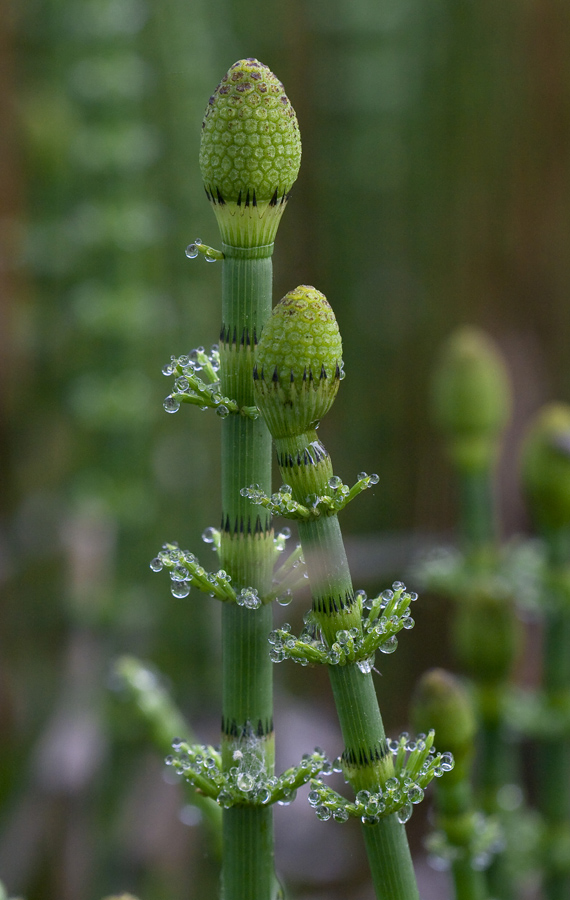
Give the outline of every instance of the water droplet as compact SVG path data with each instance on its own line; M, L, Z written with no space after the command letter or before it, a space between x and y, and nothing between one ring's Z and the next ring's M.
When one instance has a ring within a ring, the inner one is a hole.
M347 821L349 817L348 810L343 807L336 809L333 813L333 818L338 822L343 823Z
M322 805L317 807L316 807L315 811L318 818L322 821L328 821L331 817L331 811L326 806Z
M415 621L412 617L408 616L405 616L402 620L401 619L403 628L407 630L411 630L415 625Z
M356 802L360 804L366 805L370 798L370 792L364 790L360 790L356 795Z
M221 404L216 407L216 412L219 417L224 418L228 416L230 412L230 411L227 406Z
M173 581L181 582L186 580L189 576L189 572L187 568L183 566L178 566L170 572L170 576Z
M293 593L291 590L287 590L281 595L276 598L278 604L283 607L288 606L292 602L293 598Z
M156 557L150 562L150 567L152 571L156 572L160 572L163 568L163 564L160 558Z
M422 801L424 796L424 792L422 788L418 785L414 785L408 789L408 797L409 801L413 804L417 804Z
M217 260L217 256L209 252L205 252L205 258L206 262L216 262Z
M192 259L197 257L199 253L199 250L197 245L202 242L196 241L187 246L185 252L186 257Z
M369 482L371 485L375 485L379 483L379 475L375 473L374 473L369 476Z
M406 587L404 583L400 581L396 581L392 584L392 588L395 592L398 591L405 591Z
M329 487L333 490L338 490L342 485L342 479L338 476L332 476L329 478L328 483Z
M405 824L411 817L413 810L412 804L409 801L396 812L396 818L400 824Z
M398 646L398 641L396 635L392 635L386 642L379 647L380 651L385 654L389 654L394 653Z
M203 532L201 536L203 541L209 544L214 543L217 532L212 526L206 528Z
M218 796L217 799L218 804L223 808L228 809L233 805L233 799L230 793L226 791L221 791Z
M417 600L418 598L418 594L415 592L410 592L410 600L413 602Z
M251 791L254 785L254 779L249 773L245 772L241 772L238 776L236 782L238 788L242 791L247 792Z
M163 407L167 413L173 413L177 412L180 408L180 403L174 396L170 395L163 401Z
M362 481L368 478L368 476L366 472L362 472L358 474L357 479L358 481Z
M171 585L171 592L174 597L178 599L184 598L188 596L190 592L190 583L186 581L181 581L179 582L173 582Z
M271 799L271 791L266 787L261 787L255 794L255 800L263 805L267 804Z
M374 654L368 658L357 661L357 665L360 671L364 674L369 674L372 670L374 666L375 658Z
M172 375L176 370L176 366L171 362L163 366L162 370L161 370L163 375L168 376Z
M310 805L314 807L318 805L320 801L320 793L314 790L309 793L308 797L308 801Z
M392 590L388 589L386 589L381 593L381 597L383 601L388 602L392 600L394 595Z

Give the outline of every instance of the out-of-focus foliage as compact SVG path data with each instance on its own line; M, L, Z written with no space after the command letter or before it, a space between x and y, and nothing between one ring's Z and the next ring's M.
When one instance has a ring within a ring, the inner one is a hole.
M205 851L177 792L163 783L161 761L144 729L108 689L108 672L117 653L136 653L164 671L183 710L202 725L201 739L217 741L218 699L216 621L203 597L175 601L149 572L147 563L163 540L179 539L198 552L201 529L218 521L218 422L190 408L166 417L160 401L170 388L159 372L171 355L215 342L219 326L219 272L215 265L184 259L183 247L197 236L216 245L216 229L198 174L198 142L203 109L217 81L235 59L255 55L280 76L298 114L303 146L301 173L277 240L275 299L299 283L315 284L331 301L342 331L347 375L325 430L340 475L350 482L361 469L380 473L380 484L348 512L344 523L358 533L441 529L450 519L445 462L428 428L426 383L436 348L456 324L473 323L489 329L508 355L515 381L514 433L541 399L570 391L569 223L570 13L562 2L473 3L468 0L299 0L291 4L191 0L30 0L2 12L0 98L6 113L0 148L2 247L2 486L0 726L0 878L28 900L92 900L127 889L148 900L213 896L217 864ZM413 679L412 650L390 663L381 684L396 729L405 722L404 693ZM348 859L330 874L301 864L296 850L297 884L326 883L330 899L351 865ZM520 506L511 470L503 478L507 527L519 527ZM418 619L417 669L446 661L429 653L427 616ZM307 691L307 679L289 673L287 687ZM371 562L366 571L379 578L384 564Z

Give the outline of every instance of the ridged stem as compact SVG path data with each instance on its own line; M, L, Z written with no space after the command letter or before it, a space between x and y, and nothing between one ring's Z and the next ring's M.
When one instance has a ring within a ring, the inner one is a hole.
M567 845L570 828L570 740L561 736L553 740L544 741L540 748L540 762L539 805L547 827L547 844L545 851L550 860L544 882L544 889L546 900L566 900L570 895L570 873L567 860L560 869L556 864L556 842ZM570 688L570 613L564 599L554 597L545 614L543 656L543 686L548 704L555 710L565 704ZM551 573L553 576L570 565L570 534L567 528L546 535Z
M393 762L386 754L384 727L371 674L364 674L354 663L343 667L329 666L329 674L345 748L343 756L346 763L347 776L354 790L378 790L380 770L387 778ZM299 534L310 580L313 605L324 639L330 645L339 629L361 626L361 611L355 598L348 564L337 515L332 515L305 522L299 522ZM392 815L371 826L363 826L365 843L377 900L417 900L419 895L404 826ZM317 440L316 432L312 431L300 436L275 440L283 480L292 486L294 499L304 504L308 492L325 489L331 472L330 461L323 446L317 457L311 450Z
M258 514L247 499L241 496L240 489L255 482L266 491L271 491L271 438L262 419L253 420L241 415L230 415L222 423L222 528L220 561L238 592L245 587L256 589L260 597L267 593L271 584L273 560L273 536L268 513ZM234 754L240 747L252 749L263 759L268 775L273 772L274 753L272 689L272 664L268 656L267 636L272 626L272 611L270 606L251 609L228 603L222 607L222 758L225 771L235 765ZM258 335L271 310L272 272L271 247L238 249L223 245L225 258L222 264L222 328L220 344L220 375L222 392L236 400L240 406L254 406L252 387L253 350ZM276 894L273 852L273 826L271 809L244 806L223 810L223 857L222 884L224 900L273 900Z

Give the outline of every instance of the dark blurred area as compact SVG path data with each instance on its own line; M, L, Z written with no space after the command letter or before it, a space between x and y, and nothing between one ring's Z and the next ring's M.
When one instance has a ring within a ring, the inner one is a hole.
M219 425L216 416L188 407L169 417L161 405L171 386L160 372L170 357L217 341L220 313L220 266L184 258L184 247L197 237L219 247L215 221L205 198L198 167L199 126L208 97L232 61L257 56L280 77L297 112L304 146L301 173L279 232L275 252L275 299L299 283L314 284L328 296L342 329L347 377L321 432L339 475L350 484L361 470L380 474L380 483L349 508L342 518L357 586L374 592L407 575L416 551L450 537L455 519L451 474L429 420L428 384L437 348L457 324L472 323L487 329L503 350L513 378L515 409L497 479L506 537L528 529L517 482L516 449L529 416L547 399L570 400L570 7L561 0L343 0L295 0L291 3L182 0L7 0L0 12L0 240L1 508L0 559L0 876L10 893L31 900L96 900L126 889L146 900L196 900L217 895L218 863L178 788L165 781L163 761L143 725L112 688L110 673L116 656L131 653L156 666L200 740L216 742L219 717L218 609L201 595L178 601L147 564L165 540L176 540L208 560L200 533L219 519ZM319 823L301 795L295 805L277 810L278 867L298 900L372 900L357 826ZM286 768L319 743L334 759L341 745L325 673L286 665L275 669L278 764ZM415 608L416 627L382 663L377 685L388 733L407 727L409 697L417 676L428 666L450 664L445 602L429 596ZM425 870L421 840L426 811L418 810L409 826L420 874ZM422 896L444 899L446 883L426 874ZM298 627L307 600L275 613Z

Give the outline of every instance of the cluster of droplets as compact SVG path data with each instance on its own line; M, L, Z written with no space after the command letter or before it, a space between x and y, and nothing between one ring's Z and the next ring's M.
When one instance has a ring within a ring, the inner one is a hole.
M280 605L285 607L291 603L295 591L305 585L308 576L300 542L297 543L294 549L287 557L282 564L276 567L273 578L272 589L267 598L269 600L275 600ZM291 536L290 528L284 527L275 539L275 545L283 551L285 543Z
M451 843L445 833L440 830L433 831L425 838L425 844L428 864L437 871L448 871L455 862L467 859L472 869L476 871L484 871L488 868L496 854L502 852L505 846L505 840L499 823L496 818L486 816L480 812L474 812L471 817L470 824L471 831L468 842L457 845Z
M350 488L337 476L331 476L328 482L328 491L322 495L314 493L307 495L303 504L293 499L291 485L283 484L279 490L270 496L261 489L257 483L241 489L241 495L249 499L254 503L268 509L272 515L294 519L309 520L325 515L336 514L363 491L377 484L380 478L377 474L368 475L364 472L359 474L357 482Z
M236 595L236 601L239 606L249 609L257 609L261 607L262 601L257 590L252 587L245 587Z
M223 771L221 754L219 749L201 745L189 745L177 737L172 743L174 754L167 757L165 762L204 794L214 799L223 809L245 804L266 805L274 804L289 805L295 798L298 788L318 776L332 773L332 766L321 749L316 747L312 754L304 754L299 765L289 768L279 776L268 774L264 756L264 744L262 739L251 735L236 742L232 752L232 764L227 771Z
M174 389L164 400L163 407L169 413L176 413L183 402L196 405L203 409L213 408L220 417L224 418L233 413L240 413L250 418L257 418L258 412L257 407L239 407L236 401L224 396L220 390L219 370L220 366L220 356L218 344L213 344L208 354L204 347L199 347L179 357L171 356L170 361L161 369L164 376L175 376Z
M292 489L289 485L283 484L279 490L270 496L263 491L258 484L253 484L247 487L242 487L240 491L240 495L250 500L255 504L263 507L269 510L272 515L277 515L288 518L304 519L309 518L311 514L304 505L299 503L292 498Z
M223 568L211 573L202 567L195 555L186 550L181 550L177 543L165 543L156 557L151 560L150 567L155 573L167 569L171 580L171 593L178 598L184 598L189 595L191 587L195 587L211 596L224 601L234 601L241 607L254 610L260 608L262 604L275 600L281 605L286 606L291 602L294 590L302 584L307 576L300 543L287 558L275 571L272 590L262 598L256 588L247 586L236 592L231 583L231 577ZM211 546L214 551L219 553L221 542L221 531L210 526L202 532L202 540ZM291 535L290 529L286 527L275 535L273 541L275 558L279 557Z
M308 612L304 618L304 627L298 638L291 634L291 626L287 623L270 633L268 640L271 645L270 656L275 663L290 659L304 666L317 664L340 665L355 663L364 674L370 673L374 666L376 650L389 655L398 648L397 634L403 629L408 630L415 626L409 610L410 603L417 599L416 592L408 592L403 582L395 581L390 589L385 590L377 597L369 599L364 591L357 591L355 597L362 611L367 610L367 615L362 617L362 630L355 628L338 630L335 641L329 647L325 643L313 612Z
M220 251L213 248L205 244L200 239L196 239L186 247L185 252L186 257L192 259L196 258L200 254L202 254L207 262L215 262L224 258L224 254Z
M332 819L341 822L347 821L351 817L360 818L364 825L375 825L384 817L394 814L402 825L412 816L413 807L422 801L426 786L436 777L440 777L453 768L454 762L451 753L437 753L433 747L434 731L430 731L428 735L422 734L412 741L406 732L395 740L388 740L386 745L392 756L393 772L375 791L359 790L353 803L324 784L320 778L313 779L308 799L320 820ZM343 760L339 757L332 763L333 771L343 772Z
M159 572L166 568L169 572L171 581L171 593L177 598L186 598L189 594L192 586L199 590L223 601L237 601L236 593L231 585L231 577L222 568L215 572L207 572L199 563L198 559L189 551L180 549L177 543L165 543L158 555L150 562L150 568L155 572Z
M428 588L439 594L453 598L463 597L467 594L482 590L498 598L510 599L516 598L517 605L535 613L556 602L556 591L545 589L548 568L544 546L537 540L516 540L503 547L492 568L487 568L482 576L474 570L470 557L454 547L442 546L430 550L416 563L414 575ZM570 601L570 581L563 590L566 596L564 602Z

